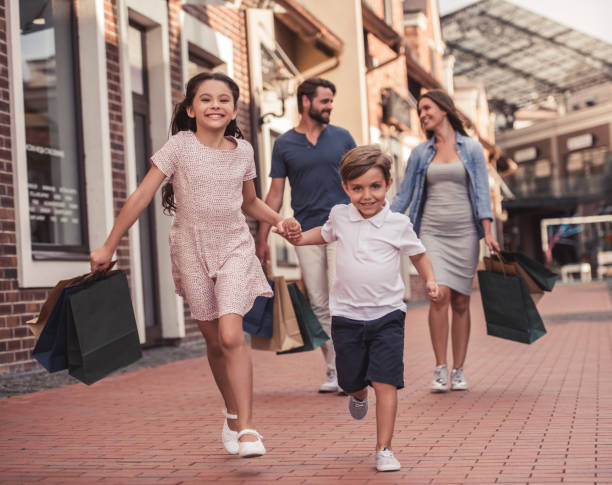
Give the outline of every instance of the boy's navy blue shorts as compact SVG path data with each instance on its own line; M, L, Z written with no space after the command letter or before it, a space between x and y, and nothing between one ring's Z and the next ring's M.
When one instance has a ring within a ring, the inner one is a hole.
M339 386L347 393L357 392L373 382L379 382L393 385L400 389L404 387L404 375L403 357L405 312L396 310L380 318L370 321L355 320L333 315L331 332L336 356L336 366Z

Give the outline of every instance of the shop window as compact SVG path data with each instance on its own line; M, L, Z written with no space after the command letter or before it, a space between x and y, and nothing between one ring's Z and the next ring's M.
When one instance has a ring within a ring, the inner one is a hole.
M384 0L384 19L387 24L392 26L393 24L393 17L392 4L393 0Z
M29 214L32 249L34 259L65 259L81 252L85 258L88 251L83 175L83 159L80 123L79 102L78 63L75 16L72 1L21 0L19 4L21 52L28 190L29 196Z
M612 173L612 158L609 156L608 147L596 147L569 153L566 159L567 185L568 190L573 193L593 193L609 191L609 187L605 187L609 179L605 176Z
M201 72L218 72L227 73L227 65L220 59L198 47L190 43L188 45L188 58L187 69L188 79Z

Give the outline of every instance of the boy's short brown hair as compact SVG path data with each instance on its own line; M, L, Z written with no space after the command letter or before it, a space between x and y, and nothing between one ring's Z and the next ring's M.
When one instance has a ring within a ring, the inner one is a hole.
M370 169L376 167L382 171L386 184L389 184L391 177L391 157L383 152L378 145L363 145L352 149L343 156L340 163L340 176L344 184L361 176Z

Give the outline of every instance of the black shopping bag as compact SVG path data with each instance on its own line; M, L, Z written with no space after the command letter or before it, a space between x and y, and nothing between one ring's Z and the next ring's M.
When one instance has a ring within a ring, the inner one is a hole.
M481 270L478 273L478 277L488 334L506 339L524 343L531 343L547 333L542 320L530 295L526 284L520 276Z
M515 262L520 265L533 281L543 290L548 291L552 291L556 281L561 276L551 271L547 267L519 252L508 252L502 251L501 254L504 259L510 262Z
M114 371L140 359L142 354L126 276L122 270L107 277L93 282L79 291L69 296L68 335L67 343L68 353L68 366L70 375L89 385L99 380Z
M322 328L319 321L306 298L295 283L287 285L289 292L304 345L299 347L276 353L279 354L284 354L314 350L319 347L329 339L329 337Z
M243 330L252 335L271 339L273 331L273 308L274 304L273 297L266 297L260 296L255 299L253 307L243 318ZM268 282L274 292L274 281L268 279Z
M67 336L69 301L69 295L79 291L84 287L81 285L62 288L48 317L32 352L32 356L49 372L56 372L68 368L67 349Z

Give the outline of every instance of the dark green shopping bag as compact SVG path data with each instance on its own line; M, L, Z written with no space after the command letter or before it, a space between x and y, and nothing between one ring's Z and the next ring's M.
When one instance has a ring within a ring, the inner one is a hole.
M488 334L494 336L523 343L531 343L547 333L542 320L530 295L526 284L520 276L481 270L477 272Z
M515 262L520 265L533 281L543 290L548 291L552 291L556 281L561 276L551 271L547 267L519 252L510 252L502 251L501 254L504 260L508 262Z
M69 374L88 385L98 381L112 372L136 361L142 357L142 353L126 276L123 271L118 271L108 277L92 282L79 291L69 296L67 349Z
M276 353L279 354L284 354L308 351L314 350L319 347L329 339L329 337L322 328L309 303L304 295L295 283L287 285L289 292L304 345L299 347Z

